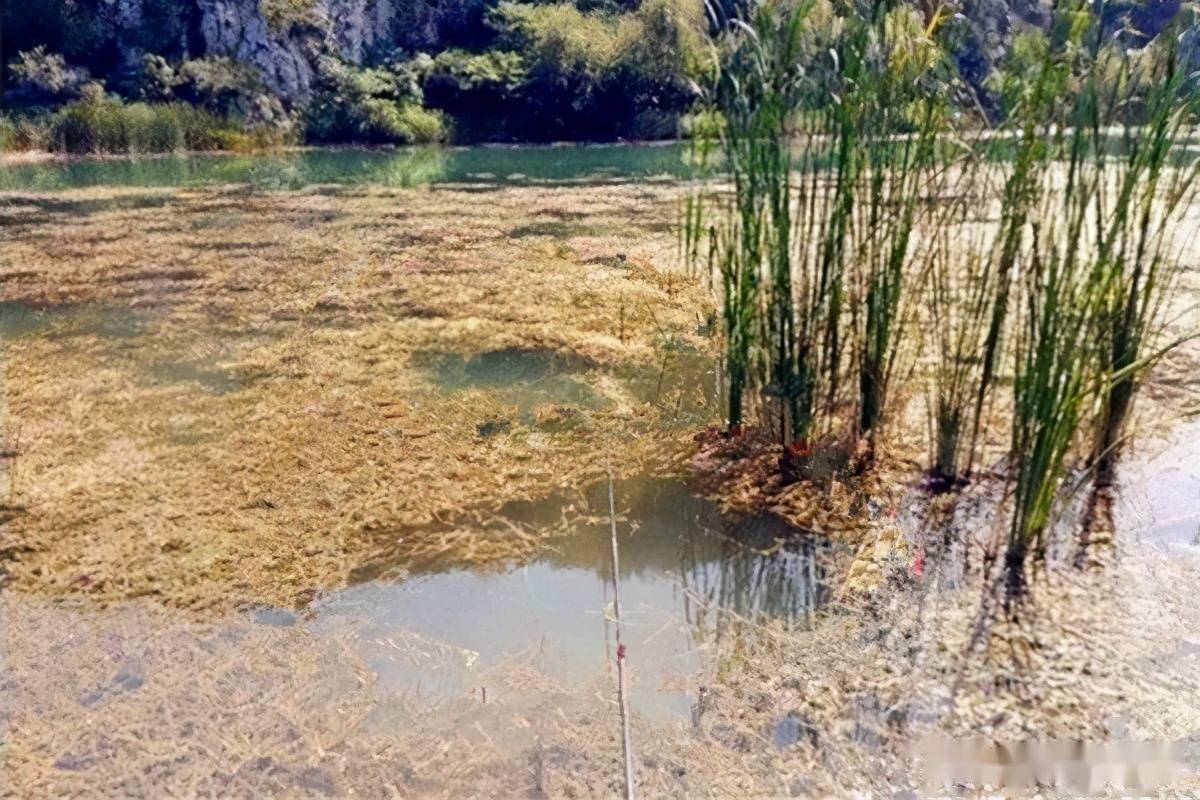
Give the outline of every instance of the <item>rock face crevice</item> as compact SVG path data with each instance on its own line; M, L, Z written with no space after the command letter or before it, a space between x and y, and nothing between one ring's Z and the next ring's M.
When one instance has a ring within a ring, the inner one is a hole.
M292 103L302 102L310 96L315 67L302 42L295 40L286 32L279 33L272 30L257 0L197 0L200 8L200 33L203 39L205 55L232 58L249 64L257 68L266 86L283 100Z
M190 24L181 24L179 37L166 49L186 53L192 58L229 58L255 67L267 89L289 105L302 104L311 97L319 58L325 54L359 66L373 54L388 50L397 40L397 29L401 14L397 3L406 0L307 0L311 4L305 9L305 0L278 0L297 16L295 20L280 22L269 19L262 0L183 0L174 5L171 11ZM147 50L162 49L164 42L146 43L142 34L150 4L162 0L109 0L107 17L111 21L124 64L136 64Z
M316 7L319 14L328 22L330 34L328 42L341 58L359 65L372 50L384 47L394 40L393 29L398 17L397 10L392 0L318 0Z

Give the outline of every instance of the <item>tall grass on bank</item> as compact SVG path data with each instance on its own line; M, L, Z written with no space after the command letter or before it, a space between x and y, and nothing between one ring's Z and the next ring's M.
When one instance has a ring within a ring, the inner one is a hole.
M38 115L0 118L0 151L40 150L68 154L151 154L187 151L209 151L220 150L243 151L281 144L284 138L276 132L247 130L234 121L185 103L127 103L111 98L91 98L71 103L54 112Z

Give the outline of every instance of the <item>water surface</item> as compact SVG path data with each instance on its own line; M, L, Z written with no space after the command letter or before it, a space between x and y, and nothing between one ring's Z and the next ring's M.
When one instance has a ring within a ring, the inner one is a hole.
M523 185L687 177L691 173L685 144L527 147L420 148L387 150L341 149L317 149L275 154L196 154L134 158L92 159L13 164L0 168L0 191L34 190L51 191L92 187L182 187L212 184L246 184L269 190L297 189L312 185L346 185L367 184L402 187L446 183L468 183L486 185Z
M1168 447L1145 462L1137 460L1136 454L1122 463L1121 501L1118 506L1117 524L1137 533L1139 537L1157 545L1174 546L1200 545L1200 420L1195 420L1177 427L1170 435Z
M531 657L541 671L574 690L604 678L614 656L611 532L607 520L607 486L596 486L579 496L566 493L535 502L507 504L500 512L506 522L563 533L544 554L525 564L510 563L479 572L454 562L406 571L402 556L397 558L391 578L377 578L330 595L313 605L318 629L356 628L355 644L367 664L390 689L447 698L482 690L480 672L511 659ZM617 482L622 639L628 648L633 702L638 713L655 718L686 718L694 711L696 671L714 662L712 650L735 622L776 620L806 626L831 595L830 579L844 551L822 538L796 530L776 517L725 520L714 506L674 479L637 479ZM387 573L385 564L362 574ZM574 514L585 519L563 525Z

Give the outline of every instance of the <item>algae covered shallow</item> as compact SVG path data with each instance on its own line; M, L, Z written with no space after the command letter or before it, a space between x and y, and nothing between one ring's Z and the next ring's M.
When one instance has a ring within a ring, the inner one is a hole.
M987 542L971 538L940 560L937 515L901 468L878 473L868 504L836 480L829 493L854 514L853 527L815 514L822 536L781 521L806 501L802 487L778 488L776 455L748 456L734 440L712 459L706 429L722 419L711 295L679 271L673 225L685 187L671 181L616 178L600 169L568 181L491 181L406 187L379 181L329 188L285 184L134 186L100 178L89 188L8 191L0 196L0 326L3 336L5 539L0 551L0 717L6 725L0 794L299 796L610 796L619 790L619 730L613 696L607 473L614 473L638 781L645 794L870 796L917 784L906 746L932 725L963 735L1098 737L1115 714L1149 738L1184 740L1200 727L1197 661L1187 657L1197 616L1196 549L1186 543L1194 468L1190 434L1130 467L1131 527L1178 542L1170 549L1124 547L1111 573L1081 574L1044 601L1055 611L1019 635L1047 645L1027 648L1014 692L996 689L1010 654L972 650L979 596L971 581ZM1165 364L1160 410L1193 391L1194 347ZM714 498L698 476L723 479L735 490ZM961 515L987 517L987 504L971 496ZM877 589L853 591L864 574Z
M290 606L344 581L394 529L476 514L594 480L610 467L622 475L675 468L693 427L716 419L712 343L703 329L712 303L672 271L672 185L603 180L569 186L493 186L482 204L473 190L388 187L382 180L333 192L246 187L100 188L4 194L4 314L8 412L22 430L12 502L29 510L12 523L21 555L7 567L10 585L110 601L147 594L176 605L232 607L250 601ZM433 557L448 549L481 560L529 556L545 532L510 535L464 524L408 538L410 555ZM618 172L630 150L554 149L497 158L585 155L574 177L589 176L602 161ZM102 183L119 183L130 163L88 162ZM73 164L39 165L73 181ZM339 160L365 154L336 151L309 156Z

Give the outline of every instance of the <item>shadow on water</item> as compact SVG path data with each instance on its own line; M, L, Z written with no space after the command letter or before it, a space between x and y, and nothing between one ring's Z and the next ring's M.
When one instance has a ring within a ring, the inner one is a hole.
M665 351L654 368L622 369L619 375L633 398L639 402L668 412L667 421L671 426L698 427L712 423L719 409L720 402L716 359L705 354L683 350Z
M158 363L148 369L145 379L150 385L196 384L209 393L218 396L222 396L243 388L244 380L233 371L220 368L212 361L198 362L188 361Z
M101 303L48 304L19 300L2 300L0 304L0 345L7 341L38 337L68 343L81 337L94 337L104 341L106 350L126 348L139 349L154 315L151 311ZM150 385L194 384L212 395L224 395L244 388L245 378L234 371L222 368L215 357L174 361L162 361L146 364L136 359L139 380Z
M86 216L96 213L114 210L138 210L164 208L172 201L169 194L150 194L120 195L98 199L69 199L34 196L11 196L4 199L4 203L35 207L41 215L57 215L70 218ZM9 186L9 181L0 176L0 192L9 188L31 189L36 187Z
M531 426L534 422L534 411L539 405L564 404L593 409L602 406L602 400L582 379L582 375L593 365L584 359L544 351L509 348L470 356L448 353L426 353L415 355L414 364L426 372L441 391L452 392L483 390L493 394L501 402L515 406L522 421Z
M135 337L141 334L149 317L147 313L123 307L98 304L49 304L20 300L0 300L0 337L14 338L46 334L64 337L93 335L103 339L123 339Z
M469 692L479 670L522 654L535 653L539 668L571 689L601 677L611 658L611 541L607 518L607 487L602 484L577 495L555 495L537 502L507 504L496 522L555 531L547 552L525 564L510 564L501 572L479 572L455 562L402 567L396 579L375 579L334 594L315 604L316 624L334 629L356 626L365 659L395 691L420 691L447 698ZM742 621L778 620L805 627L830 596L830 581L844 552L825 539L801 533L774 516L735 521L723 518L714 505L675 480L638 478L617 483L621 575L622 633L634 671L632 695L637 713L661 719L686 719L694 700L686 689L686 678L714 662L712 649ZM403 658L380 642L403 642L429 658ZM377 565L358 574L359 579L388 572Z

